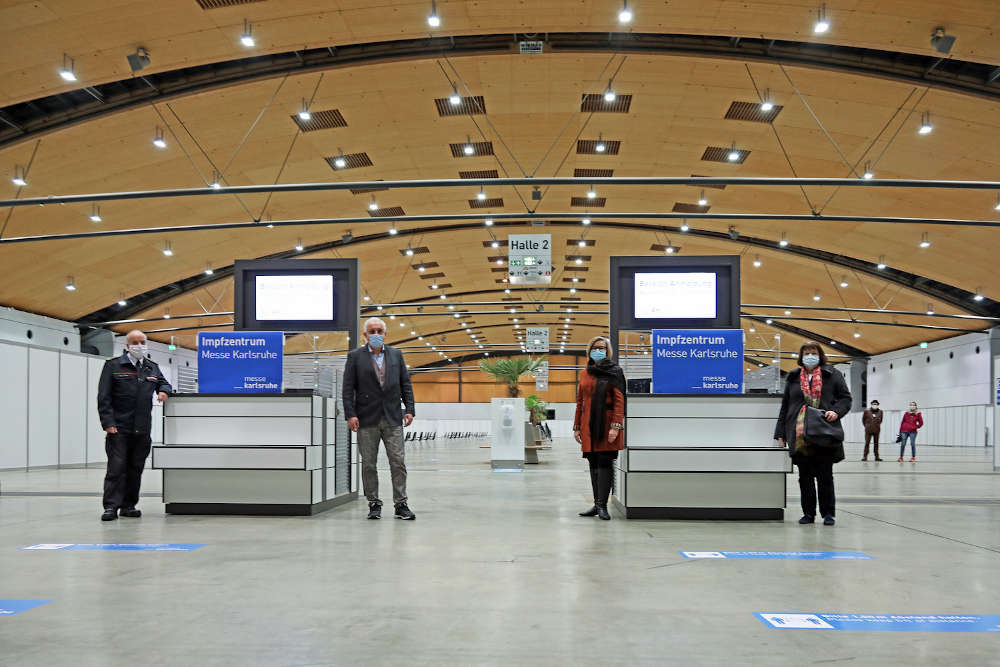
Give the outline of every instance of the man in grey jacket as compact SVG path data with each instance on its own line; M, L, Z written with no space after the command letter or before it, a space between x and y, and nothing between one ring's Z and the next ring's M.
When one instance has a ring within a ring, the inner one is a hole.
M367 344L348 353L344 371L342 393L344 409L350 429L357 433L358 446L362 462L362 480L365 494L369 502L368 519L380 519L382 503L378 496L377 460L380 440L384 443L390 466L396 519L412 520L416 517L407 505L403 428L411 423L415 413L414 396L406 365L399 350L384 345L386 325L381 319L373 317L366 321L364 328Z

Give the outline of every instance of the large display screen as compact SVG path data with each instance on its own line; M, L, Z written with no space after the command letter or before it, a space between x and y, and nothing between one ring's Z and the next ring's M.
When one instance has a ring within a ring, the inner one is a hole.
M259 321L328 321L334 318L334 279L332 275L313 275L294 274L290 275L255 275L255 319Z
M717 314L716 283L717 274L713 272L635 273L634 278L634 317L638 319L698 319L715 318Z

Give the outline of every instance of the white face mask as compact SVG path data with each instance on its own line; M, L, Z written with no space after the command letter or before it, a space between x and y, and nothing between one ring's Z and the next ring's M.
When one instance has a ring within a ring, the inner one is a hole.
M910 405L909 410L911 412L916 412L917 410L917 406Z
M819 355L815 354L805 354L802 358L803 363L808 369L812 369L819 365L820 359Z
M127 351L131 358L138 360L146 357L148 347L144 344L138 344L134 345L127 345Z

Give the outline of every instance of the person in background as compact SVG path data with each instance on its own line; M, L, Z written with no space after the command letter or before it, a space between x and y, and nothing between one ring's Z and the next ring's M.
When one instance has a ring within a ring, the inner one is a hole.
M830 422L840 419L851 410L852 398L842 373L827 364L824 351L816 341L806 341L799 349L798 364L801 368L788 373L785 388L774 434L775 439L783 446L788 443L793 463L799 467L799 484L803 514L799 524L812 524L815 520L818 487L819 508L826 526L835 525L835 493L832 466L845 458L842 442L836 447L818 447L807 442L803 436L806 405L825 411L825 419Z
M147 338L143 332L134 330L127 334L125 350L122 356L109 359L104 364L98 386L97 403L100 422L106 434L107 467L104 485L102 521L114 521L120 516L134 518L141 518L141 510L135 508L139 501L141 477L151 446L151 425L152 399L155 392L160 403L165 402L172 389L155 362L147 358Z
M403 427L411 425L415 414L415 401L411 383L402 353L397 349L383 344L387 326L381 318L371 317L365 323L364 328L367 344L351 351L348 355L344 369L342 395L344 410L350 430L357 433L358 448L362 462L362 477L364 492L369 502L368 519L380 520L382 503L378 496L378 479L377 464L380 440L384 443L390 466L396 519L414 520L416 515L408 508L406 490L407 472L405 462Z
M865 443L862 461L867 461L869 452L869 446L872 441L874 442L874 461L883 461L879 456L879 441L880 429L884 414L879 407L879 402L876 400L872 400L870 405L871 407L863 412L862 421L865 431Z
M911 455L910 462L915 462L915 444L917 432L924 424L921 413L919 413L916 402L910 402L908 410L903 416L900 428L900 451L898 462L903 462L903 458L905 451L907 440L909 440L911 448Z
M598 516L603 520L610 520L607 505L611 490L613 475L613 464L623 446L620 434L623 429L626 385L623 371L613 360L613 349L608 339L599 336L592 339L588 346L588 358L586 372L581 375L577 391L576 409L573 430L575 439L581 446L583 458L588 459L594 500L593 508L579 514L586 517Z

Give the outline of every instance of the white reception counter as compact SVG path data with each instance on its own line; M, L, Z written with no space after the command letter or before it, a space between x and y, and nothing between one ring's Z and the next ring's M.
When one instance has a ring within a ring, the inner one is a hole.
M177 394L165 404L163 422L163 445L153 447L152 468L163 470L163 497L168 514L227 514L304 515L315 514L357 497L359 465L356 445L352 445L343 420L337 419L334 399L303 394Z
M685 395L629 394L626 407L626 446L618 460L614 504L627 518L650 519L782 519L786 502L786 474L792 471L787 448L777 447L772 433L782 397L770 395Z

